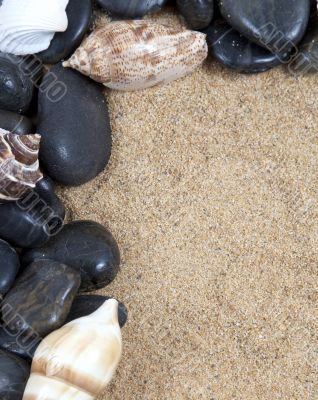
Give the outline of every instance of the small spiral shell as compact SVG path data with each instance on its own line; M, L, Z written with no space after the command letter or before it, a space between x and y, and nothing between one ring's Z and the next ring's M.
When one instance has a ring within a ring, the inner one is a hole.
M38 181L42 179L43 176L39 169L39 165L38 156L41 136L37 134L27 135L16 135L7 131L0 129L0 201L14 201L19 199L29 191L33 189Z
M202 63L207 56L208 52L205 34L188 30L180 30L150 21L137 20L135 21L121 21L113 22L98 29L89 36L69 60L63 63L63 67L70 67L75 69L110 88L120 90L135 90L142 89L177 79L190 73Z

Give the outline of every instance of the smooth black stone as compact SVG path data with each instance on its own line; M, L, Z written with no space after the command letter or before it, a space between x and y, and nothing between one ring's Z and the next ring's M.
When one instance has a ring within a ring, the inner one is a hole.
M31 105L34 93L34 85L37 81L41 72L42 67L36 62L32 60L7 54L0 53L0 109L20 113L24 113L28 111Z
M82 282L80 291L85 292L102 288L112 282L115 278L119 270L120 260L120 254L118 246L113 236L108 230L98 223L91 221L76 221L71 223L64 225L63 229L44 246L38 249L33 249L26 251L22 254L22 261L23 265L27 265L33 261L39 259L53 259L68 265L81 272L81 276Z
M207 40L210 54L211 54L221 63L227 67L243 73L254 73L263 72L273 67L278 65L282 62L279 56L253 43L240 34L225 22L219 20L214 22L204 31L207 35Z
M105 301L111 298L107 296L93 295L78 295L75 299L72 305L71 310L66 322L70 322L74 320L91 314L97 310ZM118 316L119 324L121 328L126 324L127 320L128 312L126 307L123 303L119 303L118 310Z
M40 151L40 159L45 170L52 179L64 185L76 186L87 182L95 177L107 166L111 153L111 129L108 111L102 87L94 82L75 71L65 68L58 64L51 69L42 82L39 97L39 114L38 133L42 135ZM51 100L55 90L45 90L53 79L57 79L64 84L64 95L59 99Z
M17 203L15 202L11 202L0 204L0 238L8 242L15 247L24 248L31 248L43 245L44 243L48 241L51 235L50 228L45 220L43 220L42 216L37 213L35 214L32 209L26 211L26 207L20 202L24 201L22 200Z
M18 333L14 327L10 328L9 326L1 325L0 330L0 348L15 354L29 362L31 362L32 359L38 346L42 340L42 338L36 334L31 333L27 331L19 330Z
M0 400L21 400L30 374L30 366L27 362L20 358L15 355L3 350L0 350Z
M48 176L44 176L43 179L38 182L35 188L32 192L28 193L21 202L26 207L28 206L30 210L29 213L36 215L41 215L43 220L45 220L49 228L51 234L56 234L62 227L64 222L65 214L65 208L62 202L58 197L55 192L54 183Z
M16 332L33 333L43 338L50 333L63 325L69 313L73 301L76 295L80 285L80 275L77 271L70 267L61 263L50 260L39 260L29 265L18 278L13 287L8 293L2 303L2 318L5 325Z
M109 13L114 16L122 18L140 18L147 14L159 11L163 6L166 2L166 0L105 0L97 0L97 4L104 9Z
M18 272L20 267L20 263L19 258L16 252L6 241L0 240L0 297L5 295L9 290L13 284Z
M267 49L277 53L283 53L295 47L303 37L307 27L310 13L310 0L218 0L220 9L223 16L232 27L252 41Z
M297 54L295 54L294 59L289 63L288 67L290 71L296 75L302 75L306 73L318 73L318 16L313 16L310 20L309 28L305 36L302 41L299 45Z
M207 27L211 22L213 18L214 12L214 0L177 0L177 5L180 12L184 17L186 21L190 28L195 29L203 29Z
M4 110L0 110L0 128L4 129L11 132L19 135L24 134L29 134L34 132L34 128L32 122L27 118L19 114Z
M36 55L45 63L50 64L55 64L69 57L76 49L80 44L89 27L92 15L92 5L91 0L70 0L66 9L66 11L68 18L68 29L64 32L56 33L48 49Z

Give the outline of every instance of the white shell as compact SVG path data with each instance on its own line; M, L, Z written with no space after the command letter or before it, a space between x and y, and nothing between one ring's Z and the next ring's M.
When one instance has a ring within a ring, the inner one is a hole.
M70 0L3 0L0 9L0 51L17 55L24 55L37 53L48 48L53 37L56 32L62 32L66 30L68 25L68 21L65 9Z
M118 321L118 302L113 299L109 299L96 311L90 315L73 321L52 333L43 340L37 349L32 363L31 374L24 393L23 400L94 400L111 380L119 362L122 350L122 344L121 333Z

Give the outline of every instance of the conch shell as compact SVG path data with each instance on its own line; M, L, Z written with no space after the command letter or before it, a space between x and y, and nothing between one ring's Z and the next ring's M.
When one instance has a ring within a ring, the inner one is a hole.
M53 37L56 32L62 32L66 30L68 25L68 19L65 10L69 0L51 0L47 1L41 0L2 0L0 3L0 51L17 55L24 55L37 53L48 48Z
M4 130L0 128L0 201L14 201L20 198L35 187L37 182L42 179L43 175L40 171L38 157L41 136L37 134L27 135L17 135Z
M139 20L135 21L121 21L113 22L96 30L88 37L69 60L63 63L63 67L71 67L112 89L123 90L133 90L142 89L177 79L191 72L202 63L207 56L208 52L205 34L188 30L179 30L149 21Z
M43 340L37 349L32 363L31 374L22 400L94 400L111 380L119 362L122 350L121 332L118 322L118 302L114 299L109 299L96 311L90 315L73 321L52 333Z

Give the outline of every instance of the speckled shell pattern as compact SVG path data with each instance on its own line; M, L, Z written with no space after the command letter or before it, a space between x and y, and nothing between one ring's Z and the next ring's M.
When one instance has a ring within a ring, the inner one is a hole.
M135 90L147 88L158 84L175 80L190 73L202 63L207 56L208 50L204 34L188 30L178 30L174 28L148 21L135 20L137 21L120 21L110 23L98 29L89 36L69 60L62 65L66 67L71 67L112 89L123 90Z
M49 335L43 340L37 349L32 363L31 374L24 393L23 400L94 400L102 390L103 391L112 378L119 362L122 350L122 344L121 333L118 321L118 302L113 299L109 299L99 309L89 316L72 321Z
M34 188L37 182L42 179L43 175L40 171L39 166L38 156L41 136L37 134L27 135L16 135L1 129L0 130L0 203L4 201L13 201L17 200Z

